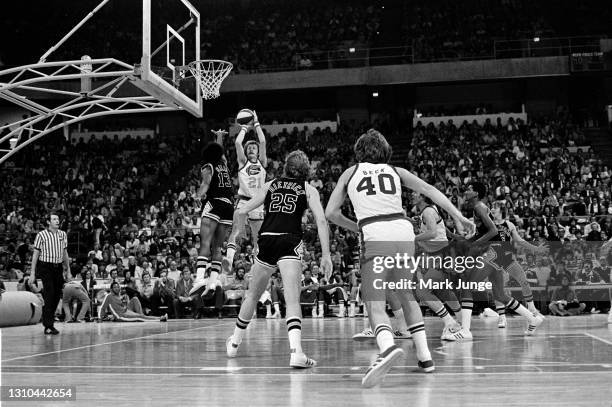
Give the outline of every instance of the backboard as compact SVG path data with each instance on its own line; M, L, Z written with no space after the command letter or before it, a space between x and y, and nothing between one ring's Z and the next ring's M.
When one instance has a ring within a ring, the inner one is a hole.
M146 92L154 96L168 105L182 108L197 117L202 117L202 97L199 88L199 79L192 77L187 70L179 72L175 67L184 66L195 60L200 60L200 15L197 9L187 0L142 0L143 4L142 23L142 56L140 66L135 70L140 79L134 83Z

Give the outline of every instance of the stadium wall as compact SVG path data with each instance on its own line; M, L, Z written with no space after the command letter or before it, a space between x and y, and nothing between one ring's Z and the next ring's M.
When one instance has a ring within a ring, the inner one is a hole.
M540 58L528 58L472 61L459 61L440 63L380 66L357 68L304 71L294 71L231 76L224 83L220 91L228 93L236 92L309 88L363 86L376 86L400 84L492 80L510 78L542 77L565 76L569 75L569 63L567 57L542 57Z

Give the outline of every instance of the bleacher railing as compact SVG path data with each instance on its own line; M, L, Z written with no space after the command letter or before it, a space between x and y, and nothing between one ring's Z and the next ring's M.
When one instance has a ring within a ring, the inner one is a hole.
M578 53L599 52L601 48L600 40L608 37L604 35L545 38L536 37L511 40L499 39L492 40L489 48L479 54L464 54L451 49L437 50L437 57L427 57L420 54L414 41L399 46L364 48L345 46L327 50L321 50L299 53L294 57L292 63L285 66L268 67L260 69L242 70L241 73L254 73L299 70L316 70L404 64L427 63L476 60L557 56L567 56Z

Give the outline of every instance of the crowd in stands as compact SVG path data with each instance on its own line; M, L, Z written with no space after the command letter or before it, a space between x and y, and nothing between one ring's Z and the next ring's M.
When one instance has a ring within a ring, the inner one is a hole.
M448 0L433 2L423 0L400 3L398 11L392 0L349 0L289 2L274 0L240 2L236 1L210 3L194 0L194 4L201 12L202 58L224 59L234 63L234 74L266 70L282 70L313 67L313 60L326 57L328 51L353 48L410 46L416 62L470 58L489 58L495 55L494 41L584 35L611 35L612 12L595 0L553 1L508 0L496 2L480 0L467 0L459 3ZM139 3L122 2L120 6L107 5L52 57L57 59L78 58L84 54L100 57L114 57L129 63L137 63L140 59L140 47L126 47L122 44L140 44ZM16 4L16 13L28 14L29 19L12 19L3 26L8 39L6 48L0 50L0 61L11 66L35 62L51 44L41 43L39 36L27 35L33 25L48 38L65 33L98 3L88 0L67 8L51 2L52 7L31 8L27 2ZM158 0L151 3L156 16L163 16L174 10L166 7L161 14L162 2ZM522 46L517 43L509 48Z
M17 232L7 246L0 263L0 279L19 278L28 270L31 241L27 237L42 227L41 215L52 209L63 214L63 230L87 232L86 256L73 265L72 274L81 274L84 284L94 278L109 284L115 280L130 288L127 295L138 296L146 312L159 313L168 308L184 316L186 303L195 302L184 291L192 283L199 243L200 202L196 195L201 165L194 165L183 177L176 177L159 199L145 202L147 191L171 174L186 151L192 151L193 138L179 137L140 142L104 140L85 143L34 144L33 154L20 156L26 172L14 178L3 175L0 206L0 233ZM470 181L477 180L489 186L487 201L495 213L504 207L523 238L536 243L551 242L551 255L534 257L519 251L518 256L536 286L556 286L566 277L572 284L610 283L612 258L600 252L601 242L612 238L612 172L596 153L588 148L581 129L573 124L570 114L561 109L552 117L523 122L449 123L437 127L417 125L412 133L408 153L394 156L394 162L406 167L445 193L468 216L472 217L463 199L463 193ZM291 127L268 142L268 173L270 178L280 175L284 156L290 151L300 148L310 156L312 168L310 183L320 191L322 201L325 205L340 173L354 163L352 148L355 138L369 126L364 124L341 124L334 135L329 128L303 129ZM342 305L355 300L358 263L358 237L331 225L331 248L334 267L331 276L319 275L320 248L313 216L307 211L304 216L304 295L324 305L332 300L331 292ZM233 266L223 272L220 285L191 311L198 316L201 307L209 306L221 315L223 305L240 298L248 284L253 257L253 246L245 239ZM279 291L282 283L276 278L269 288L270 299L265 300L269 313L271 304L281 302ZM237 172L233 141L226 138L224 143L232 174ZM410 216L418 216L407 190L404 194L405 211ZM398 133L390 123L374 123L385 134ZM327 311L313 307L313 316ZM352 211L347 201L344 210L351 217ZM184 278L182 291L178 294L179 282ZM172 281L162 288L159 281Z

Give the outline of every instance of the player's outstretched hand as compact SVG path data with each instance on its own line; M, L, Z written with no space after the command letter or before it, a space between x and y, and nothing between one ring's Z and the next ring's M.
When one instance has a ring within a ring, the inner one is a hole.
M321 261L320 268L321 268L325 276L330 276L332 272L333 268L331 257L330 255L329 255L321 257Z
M548 245L546 244L542 244L544 245L538 246L537 251L537 253L540 254L545 255L549 253L550 249Z
M259 122L257 114L255 110L251 110L253 114L253 124L255 125L259 124Z
M474 235L476 227L473 221L470 220L463 216L455 219L455 225L460 235L464 236L468 239Z
M227 135L228 133L227 131L222 129L214 130L211 129L211 131L215 136L219 137L219 136L223 137Z

